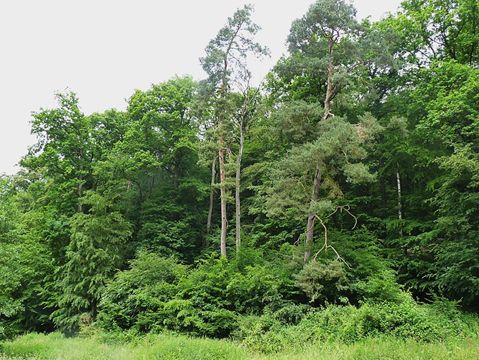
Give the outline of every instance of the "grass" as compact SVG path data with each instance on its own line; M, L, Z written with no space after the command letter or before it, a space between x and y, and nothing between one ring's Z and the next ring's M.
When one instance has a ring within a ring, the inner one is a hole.
M104 342L95 337L87 338L65 338L60 334L54 333L49 335L37 334L29 334L18 338L10 342L2 343L0 350L5 356L15 356L30 359L48 359L61 360L65 359L84 360L109 359L122 360L163 359L168 360L193 359L197 360L230 359L248 359L246 350L230 342L207 339L196 339L183 336L165 335L151 335L125 344Z
M337 360L416 360L430 359L431 360L462 360L477 359L479 352L479 340L472 340L452 341L445 343L435 343L429 344L421 343L411 340L402 340L391 338L377 338L364 340L355 344L349 345L337 343L333 343L313 346L306 350L301 352L292 352L278 356L273 356L266 359L314 360L312 359Z
M0 360L23 359L34 360L107 360L111 359L120 360L144 360L148 359L177 360L208 360L225 359L280 360L284 359L301 360L325 359L390 360L440 359L455 360L477 359L479 352L479 339L455 339L445 342L424 344L411 340L401 340L393 338L372 338L350 345L338 343L325 343L302 347L306 350L292 349L280 354L266 355L253 352L239 344L224 340L200 339L171 335L152 335L126 343L112 342L105 342L96 337L84 338L65 338L57 333L47 335L39 334L28 334L9 342L5 342L0 345Z

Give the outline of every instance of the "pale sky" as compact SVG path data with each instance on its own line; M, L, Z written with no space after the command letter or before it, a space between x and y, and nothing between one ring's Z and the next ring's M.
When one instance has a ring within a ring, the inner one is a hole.
M255 7L254 20L263 28L257 39L271 49L271 58L253 65L252 69L256 78L262 78L285 51L285 42L292 21L304 14L314 0L91 0L0 0L0 173L12 174L18 170L15 165L35 141L30 134L31 111L55 106L54 94L65 89L73 90L79 97L82 110L87 114L111 108L124 109L127 101L135 89L147 89L152 84L167 80L175 75L192 74L197 80L204 77L198 60L208 42L224 24L228 16L245 3L252 3ZM395 12L401 0L353 0L361 17L371 16L375 20L390 11Z

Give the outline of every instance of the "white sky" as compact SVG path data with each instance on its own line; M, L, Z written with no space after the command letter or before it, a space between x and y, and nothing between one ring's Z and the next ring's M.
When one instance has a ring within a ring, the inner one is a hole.
M197 80L204 77L198 60L208 42L224 24L227 17L246 2L255 4L255 20L263 29L258 36L259 40L270 48L273 57L253 66L253 72L257 78L262 77L285 51L285 42L292 21L303 15L314 0L39 0L0 0L0 173L11 174L18 170L15 165L35 140L30 134L30 120L32 111L55 106L54 93L68 88L78 94L82 109L86 114L111 108L125 109L126 99L137 89L147 89L151 84L166 80L175 75L192 74ZM379 18L387 12L396 10L401 0L353 0L361 17Z

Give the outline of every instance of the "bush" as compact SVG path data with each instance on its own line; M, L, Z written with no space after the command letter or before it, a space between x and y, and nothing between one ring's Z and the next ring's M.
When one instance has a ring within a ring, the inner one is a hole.
M396 280L396 275L390 268L390 264L384 258L379 250L378 239L364 228L353 232L345 231L330 231L329 240L343 260L338 260L337 254L333 251L321 251L316 258L304 266L302 258L298 259L295 278L297 288L305 295L312 305L319 306L325 306L333 304L352 304L357 305L367 302L402 302L404 293ZM319 242L318 246L322 246Z
M386 302L399 303L406 300L409 296L409 294L405 293L397 282L396 280L395 273L391 270L387 269L383 269L372 275L366 280L357 282L356 287L356 291L357 291L362 302L382 303Z
M228 337L236 327L238 314L261 314L265 308L280 307L287 291L284 278L272 268L261 264L255 266L249 265L248 259L241 258L241 264L219 258L215 255L205 259L187 273L187 268L179 264L173 259L143 252L131 264L131 269L119 273L107 287L102 300L98 323L103 329L116 331L132 329L139 332L159 331L166 329L202 336L219 337Z
M309 306L301 304L296 304L292 303L284 306L279 309L272 314L273 318L278 321L283 325L296 325L313 309Z
M270 314L258 317L245 318L239 321L239 328L234 334L246 344L253 349L265 352L278 352L298 344L310 345L319 341L335 341L343 343L353 343L367 338L381 336L392 336L398 339L411 339L422 342L440 341L455 337L477 336L479 332L479 323L477 319L460 313L454 304L442 301L431 305L419 305L410 298L398 303L368 303L358 308L351 306L330 306L324 309L308 313L297 325L285 326L280 321Z
M136 259L132 261L130 269L117 274L114 280L107 286L101 301L98 324L108 330L126 330L134 327L139 331L149 331L156 325L162 322L164 304L177 295L179 281L186 276L186 266L177 263L173 258L165 258L152 253L141 252Z
M306 264L296 277L297 281L297 285L308 297L311 303L328 304L341 302L342 299L346 299L344 302L348 300L342 295L347 289L348 291L346 272L343 263L336 260L321 263L314 260Z
M277 304L282 303L284 286L283 280L274 269L260 264L255 266L247 265L242 270L235 261L231 261L213 256L205 260L179 284L180 288L177 298L188 302L188 307L183 309L182 315L189 314L185 318L186 329L194 334L203 336L224 337L229 336L236 327L236 320L239 314L244 314L248 313L259 314L267 307L273 307Z
M305 305L288 304L276 311L267 313L261 316L257 316L251 315L238 318L238 325L233 333L233 337L241 341L247 346L255 350L259 350L265 352L275 352L284 349L283 344L289 344L302 343L301 334L297 333L288 333L288 329L293 328L293 325L299 324L308 314L312 308Z

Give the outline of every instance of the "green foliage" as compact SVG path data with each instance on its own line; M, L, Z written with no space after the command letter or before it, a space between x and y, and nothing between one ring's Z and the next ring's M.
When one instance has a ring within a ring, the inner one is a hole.
M223 87L222 92L228 91L225 87L229 87L232 83L246 79L248 72L246 62L248 54L259 56L268 54L268 50L255 41L254 37L261 28L251 20L253 9L251 5L246 5L242 8L237 10L232 17L229 17L225 26L221 28L216 37L210 41L206 49L206 55L200 60L203 68L207 74L209 78L210 85L216 88Z
M55 331L96 336L100 327L132 341L139 334L171 331L218 338L233 336L256 350L275 352L302 343L313 357L324 346L311 344L322 341L378 343L364 339L388 335L385 347L389 350L401 340L420 349L418 342L477 334L477 321L446 301L420 306L442 296L473 312L479 304L479 7L476 0L404 0L399 12L377 22L357 20L355 7L343 0L317 0L292 26L287 40L289 52L280 59L262 86L252 89L248 59L269 54L256 40L260 27L252 21L253 8L248 5L236 11L207 46L201 64L208 78L198 83L190 77L177 77L131 94L126 111L111 110L85 115L75 93L57 94L58 106L34 112L31 124L36 141L22 161L19 174L0 177L0 337L11 337L27 331ZM186 343L199 346L205 358L253 356L234 345L166 336L142 339L144 345L117 347L128 358L156 356L155 350L167 357L196 358ZM32 353L49 358L53 348L69 342L56 334L49 337L33 336L25 342L40 342ZM231 225L237 225L242 238L241 248L227 258L225 249L233 246ZM95 357L109 347L91 340L92 352L79 352L78 357ZM377 354L361 344L348 348L360 359ZM233 216L233 184L237 191L238 217ZM212 248L221 241L222 259ZM219 163L220 181L210 165ZM151 343L163 338L165 345Z
M0 317L0 338L10 337L26 330L32 330L39 329L46 330L51 328L51 322L47 319L51 309L45 307L44 302L54 295L47 286L51 273L55 270L51 252L47 242L42 240L40 232L31 231L27 224L39 227L40 223L49 220L46 213L36 212L22 213L22 201L16 189L17 185L14 178L1 178L0 183Z
M319 126L320 136L313 142L295 147L280 161L276 165L272 172L268 185L264 190L265 204L265 212L272 216L281 216L303 218L311 212L316 213L321 217L335 211L336 200L342 198L344 194L339 182L359 183L372 181L373 176L369 171L367 165L361 162L367 155L365 144L368 140L372 140L376 134L381 128L370 115L364 115L358 125L353 125L342 119L336 118L323 122ZM316 202L310 203L310 191L317 166L319 166L322 182L320 200Z
M140 252L136 258L131 262L129 270L119 272L107 286L100 305L99 324L107 330L122 330L135 329L139 331L149 331L156 325L161 323L162 312L164 317L164 309L165 303L171 300L178 293L178 283L186 274L186 267L179 264L172 258L163 258L152 253Z
M297 274L297 285L308 297L312 303L319 302L319 303L328 304L336 302L337 300L341 301L342 296L341 295L344 290L348 289L346 273L343 263L337 260L324 263L320 263L316 261L312 261L305 265L303 269Z
M52 295L45 291L46 281L53 270L53 265L46 246L32 239L19 238L13 243L0 243L0 289L0 338L13 336L26 330L33 330L37 328L46 329L50 328L48 317L49 312L42 302L48 300L48 296Z
M276 71L282 81L276 82L279 86L287 89L293 99L298 100L297 93L302 94L304 100L322 100L326 91L326 83L327 73L331 71L330 64L334 66L334 94L336 95L339 89L348 85L350 78L356 70L358 63L356 62L359 44L356 40L359 32L360 26L356 19L356 9L350 4L341 0L319 0L312 4L306 14L293 22L288 39L289 51L292 57L284 59L277 64ZM314 99L314 94L321 95Z
M479 34L476 22L479 10L476 2L471 0L407 0L402 2L402 8L396 19L387 23L395 28L401 39L401 46L411 54L410 59L414 59L419 62L437 59L446 60L450 59L470 65L477 64L479 52L477 47Z
M234 263L230 263L223 259L210 258L201 263L196 270L192 272L180 282L178 300L173 300L166 304L166 307L173 310L173 316L181 316L181 323L173 323L173 330L185 330L200 335L223 337L229 335L235 327L238 314L243 313L260 313L266 306L272 306L282 300L283 284L284 280L270 268L261 265L247 266L239 272Z
M413 339L417 341L433 342L447 339L455 336L462 337L476 336L479 329L477 319L462 314L451 304L442 302L429 305L418 305L410 298L406 298L400 303L365 304L359 308L351 306L330 306L323 310L309 313L297 325L289 326L284 326L271 315L247 319L239 322L240 328L237 333L238 337L251 348L267 352L278 352L299 344L305 344L299 347L305 349L312 343L325 341L332 342L353 343L364 339L385 336L391 336L402 340Z
M278 306L283 301L286 291L285 279L265 265L247 265L244 259L237 264L243 263L243 269L238 269L237 265L215 257L205 259L197 268L186 271L186 267L177 263L172 258L163 258L157 255L142 252L131 264L131 269L119 273L106 289L102 300L98 324L109 330L133 330L141 332L164 329L188 332L193 334L217 337L225 337L235 329L238 314L251 313L260 314L265 307Z
M59 309L52 314L53 319L58 327L67 331L77 331L82 321L88 323L95 318L97 311L97 306L104 290L107 279L112 275L119 265L122 258L121 250L131 233L131 225L117 212L112 210L111 206L101 195L91 192L82 200L83 204L90 207L89 214L79 213L71 219L72 237L67 250L65 265L59 269L58 276L63 293L59 300Z
M400 286L398 285L395 274L391 269L383 269L378 272L373 274L365 280L358 282L356 286L360 297L366 301L372 303L383 303L381 302L399 303L405 300L409 295L402 291Z

